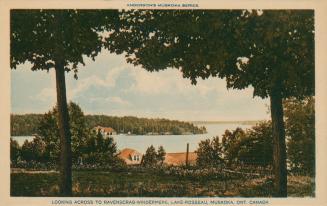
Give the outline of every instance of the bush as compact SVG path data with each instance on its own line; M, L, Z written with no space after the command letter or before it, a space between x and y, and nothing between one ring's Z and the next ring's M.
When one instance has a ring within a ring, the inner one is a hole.
M207 139L200 142L197 151L196 149L197 156L196 165L202 167L216 167L220 165L224 164L224 162L222 156L222 150L221 145L219 142L219 138L218 136L211 139L213 140Z

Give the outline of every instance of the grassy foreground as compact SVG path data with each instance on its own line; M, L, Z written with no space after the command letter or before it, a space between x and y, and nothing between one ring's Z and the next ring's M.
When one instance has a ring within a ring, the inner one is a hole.
M73 171L73 196L98 197L177 197L202 196L215 196L228 197L232 196L237 197L272 197L272 181L266 178L240 179L227 180L208 179L196 180L186 177L179 177L171 175L166 175L143 172L117 172L95 171ZM58 196L59 187L58 186L58 173L11 173L11 196ZM297 197L314 196L314 183L309 176L289 176L288 188L289 196Z

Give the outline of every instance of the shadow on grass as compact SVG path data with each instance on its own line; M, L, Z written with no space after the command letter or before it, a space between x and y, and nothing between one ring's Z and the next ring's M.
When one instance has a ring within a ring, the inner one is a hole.
M73 195L77 197L201 197L215 196L224 197L271 197L273 183L271 178L260 178L244 179L244 178L225 180L209 179L195 180L191 178L151 173L110 172L90 171L75 171L73 174ZM11 196L59 196L59 191L58 180L59 176L57 173L41 174L13 173L11 176ZM295 197L314 196L314 185L312 179L306 176L290 176L288 187L289 196Z

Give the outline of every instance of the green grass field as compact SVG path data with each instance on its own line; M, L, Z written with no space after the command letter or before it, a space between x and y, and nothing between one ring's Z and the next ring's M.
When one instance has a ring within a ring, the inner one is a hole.
M165 175L147 172L116 172L94 171L73 171L73 196L98 197L179 197L202 196L216 196L227 197L231 196L238 197L268 197L272 196L272 184L271 180L263 178L248 179L237 179L224 181L215 179L196 180L186 177L179 177L171 175ZM37 174L23 173L11 173L11 196L59 196L58 177L58 173ZM289 192L289 196L301 197L308 196L314 196L314 185L309 177L303 176L291 176L289 180L288 188Z

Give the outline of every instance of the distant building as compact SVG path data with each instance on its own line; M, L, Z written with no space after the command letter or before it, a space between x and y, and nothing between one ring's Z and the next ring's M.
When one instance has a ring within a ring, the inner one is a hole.
M180 152L178 153L167 153L165 157L164 164L177 166L184 165L185 165L186 161L186 152ZM197 154L194 152L189 152L188 157L188 164L190 165L194 165L196 164Z
M133 149L128 148L124 148L119 154L118 157L123 160L124 160L127 165L136 165L140 164L143 156L141 153Z
M98 126L93 129L97 132L99 132L105 137L107 137L112 135L116 135L117 133L113 128L109 127L106 127Z

